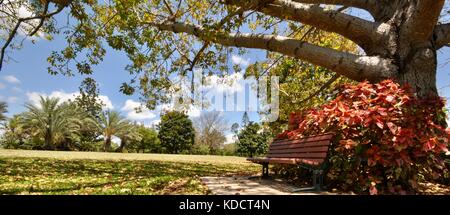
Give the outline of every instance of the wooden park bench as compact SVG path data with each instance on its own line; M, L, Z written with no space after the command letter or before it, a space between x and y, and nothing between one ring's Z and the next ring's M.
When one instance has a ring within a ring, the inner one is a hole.
M323 183L323 174L328 154L328 150L334 136L331 132L324 134L295 139L279 139L274 141L270 146L266 157L260 158L247 158L248 161L262 165L263 177L268 177L269 171L269 164L284 164L299 165L304 168L312 170L313 174L313 187L300 189L297 191L310 190L320 190Z

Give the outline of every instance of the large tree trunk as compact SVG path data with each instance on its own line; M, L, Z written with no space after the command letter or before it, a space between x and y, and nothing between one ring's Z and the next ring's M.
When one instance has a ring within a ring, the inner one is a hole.
M436 84L437 54L436 39L433 34L437 17L429 21L431 14L427 14L434 8L422 8L424 3L413 0L393 0L388 3L389 7L383 8L379 11L375 17L376 21L381 21L385 22L391 26L388 38L382 46L375 44L370 48L366 50L367 54L372 56L376 55L391 59L398 69L393 79L404 85L408 85L416 94L419 98L426 98L438 96ZM421 20L429 20L423 24ZM384 20L389 16L391 20Z
M56 149L53 143L53 139L51 133L51 131L47 131L44 137L45 146L43 147L47 150L54 150Z
M412 88L419 98L428 98L437 97L438 95L436 84L436 75L437 65L436 52L431 49L427 48L410 53L411 57L408 57L401 62L402 66L399 71L397 79L399 83L403 85L407 85Z

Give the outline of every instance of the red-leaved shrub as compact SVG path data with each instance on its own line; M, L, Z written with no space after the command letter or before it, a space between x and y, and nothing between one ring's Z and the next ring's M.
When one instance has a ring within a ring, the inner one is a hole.
M377 84L363 82L356 85L344 85L335 99L320 108L312 110L301 116L293 114L291 122L298 122L297 126L291 126L290 130L280 134L277 138L292 138L326 132L332 132L336 134L336 140L330 151L329 165L326 177L327 182L344 190L350 190L360 193L380 194L397 193L402 194L416 192L418 187L417 182L421 179L436 179L448 173L442 158L443 153L447 151L448 142L450 137L449 132L437 123L445 121L444 102L441 98L419 99L405 87L401 87L390 79Z

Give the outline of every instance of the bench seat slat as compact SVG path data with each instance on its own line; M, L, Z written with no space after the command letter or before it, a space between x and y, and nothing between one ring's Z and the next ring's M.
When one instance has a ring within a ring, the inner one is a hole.
M268 154L262 158L248 158L247 160L252 162L261 164L263 165L278 163L281 164L306 164L312 166L319 166L324 163L328 153L329 147L332 143L333 134L328 133L326 134L306 137L304 138L276 140L269 146ZM264 172L264 165L263 167Z
M281 149L298 148L303 148L321 146L328 146L332 143L331 142L330 140L324 140L322 141L306 143L299 143L293 142L290 144L277 145L271 144L272 145L268 148L271 150L276 149Z
M280 149L274 148L270 150L269 149L269 154L279 154L292 153L296 153L319 152L327 152L329 147L327 146L321 146L317 147L313 147L303 148L305 147L299 148L287 148L283 149L283 148Z
M296 140L290 140L286 141L279 143L281 142L274 142L270 145L275 146L287 146L295 144L298 145L303 145L320 144L325 144L331 142L331 139L323 139L325 140L310 141Z
M289 158L249 158L246 160L256 163L268 163L291 164L306 164L314 166L318 166L324 162L324 159L309 159Z
M278 154L270 153L266 156L269 158L297 158L301 159L314 158L326 158L327 154L325 151L325 153L319 152L321 153L292 153Z
M329 133L330 134L325 134L313 136L305 137L306 138L290 139L279 139L274 141L273 144L284 144L286 141L288 145L290 141L306 142L315 142L323 140L330 140L333 138L333 134Z

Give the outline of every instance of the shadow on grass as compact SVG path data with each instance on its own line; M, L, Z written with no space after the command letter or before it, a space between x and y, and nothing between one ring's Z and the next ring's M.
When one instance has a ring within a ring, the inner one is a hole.
M198 177L205 176L218 176L238 174L251 174L258 170L250 167L241 165L188 163L148 161L116 161L94 160L65 160L49 159L27 158L0 158L0 194L34 194L32 193L41 194L158 194L173 181L186 178L190 181L195 181ZM187 193L202 194L206 192L202 187L200 183L192 183L195 184L179 188Z

